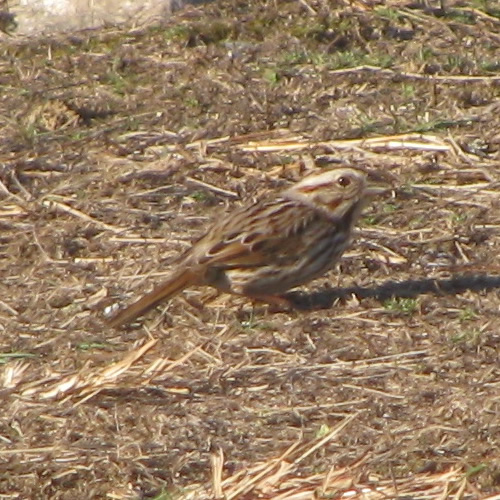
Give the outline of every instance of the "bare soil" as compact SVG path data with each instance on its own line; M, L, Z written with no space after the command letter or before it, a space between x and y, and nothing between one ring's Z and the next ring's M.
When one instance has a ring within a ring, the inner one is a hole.
M499 498L500 486L500 11L495 2L350 2L338 1L228 2L183 10L165 24L136 30L103 29L37 40L3 40L0 62L0 498L156 498L299 499L314 498ZM115 303L125 304L163 279L173 259L223 213L266 190L277 190L311 171L341 164L362 165L391 188L366 208L355 242L334 271L295 294L297 310L281 312L206 288L188 290L132 327L115 332L106 326L103 312Z

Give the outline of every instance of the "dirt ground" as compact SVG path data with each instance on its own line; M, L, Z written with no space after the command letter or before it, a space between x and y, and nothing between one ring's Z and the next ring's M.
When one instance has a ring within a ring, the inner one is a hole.
M0 65L0 498L227 499L389 498L456 499L500 498L500 10L496 2L381 2L300 0L249 3L236 1L183 10L163 25L132 30L111 28L37 40L2 39ZM311 171L339 164L361 165L385 180L390 192L369 204L360 222L356 239L335 270L295 294L303 309L281 312L206 288L189 289L130 328L114 331L102 319L108 306L127 303L167 275L171 261L221 213L266 190L277 190Z

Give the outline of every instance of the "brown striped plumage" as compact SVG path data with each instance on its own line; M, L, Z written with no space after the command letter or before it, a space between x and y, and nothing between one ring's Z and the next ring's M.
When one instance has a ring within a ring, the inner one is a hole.
M349 244L352 230L368 195L375 194L379 190L367 188L365 173L352 168L340 168L307 177L276 196L263 199L251 205L238 208L217 223L185 253L176 269L166 281L110 319L111 326L116 327L132 321L160 303L170 298L190 285L205 285L212 286L222 291L272 302L280 294L322 275L333 266Z

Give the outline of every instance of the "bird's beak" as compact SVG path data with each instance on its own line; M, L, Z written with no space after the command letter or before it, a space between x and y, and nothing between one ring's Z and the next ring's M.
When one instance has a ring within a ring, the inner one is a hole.
M386 193L390 191L390 188L374 185L370 185L364 190L364 195L370 197L375 196Z

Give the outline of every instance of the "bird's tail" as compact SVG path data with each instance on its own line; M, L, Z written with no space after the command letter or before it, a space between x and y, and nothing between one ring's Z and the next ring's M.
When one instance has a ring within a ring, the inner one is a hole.
M124 309L118 312L108 320L108 324L113 328L117 328L132 321L138 317L143 315L158 304L171 298L187 287L196 283L196 279L191 269L184 269L176 273L173 273L166 281L156 287L150 292L140 298Z

